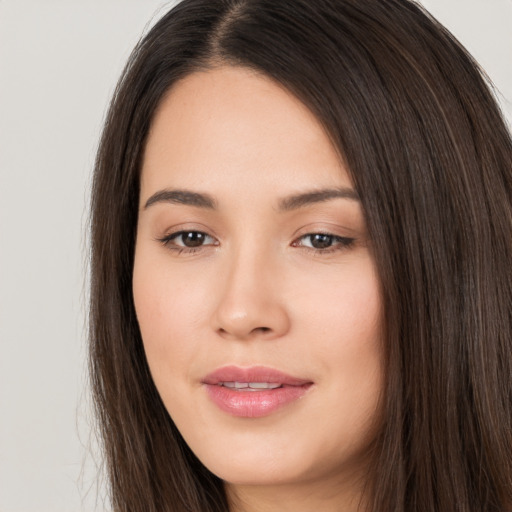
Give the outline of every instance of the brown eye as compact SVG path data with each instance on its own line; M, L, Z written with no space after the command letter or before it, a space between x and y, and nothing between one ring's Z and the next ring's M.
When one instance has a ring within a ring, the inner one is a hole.
M330 250L338 250L348 248L354 243L355 239L346 237L342 237L326 233L311 233L301 237L292 245L322 252L327 252Z
M334 238L332 235L322 234L311 234L313 235L308 235L310 240L311 247L318 249L325 249L329 247L333 244Z
M189 247L197 247L203 245L206 237L205 233L197 232L185 232L178 236L180 236L184 246Z
M181 231L171 235L162 240L166 245L173 245L177 247L188 248L195 248L200 247L204 245L211 245L215 244L215 240L211 236L199 231Z

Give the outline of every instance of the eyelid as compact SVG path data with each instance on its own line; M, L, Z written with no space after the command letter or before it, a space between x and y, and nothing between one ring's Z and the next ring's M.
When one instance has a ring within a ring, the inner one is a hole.
M291 236L295 240L304 236L318 234L330 235L334 237L359 239L364 235L360 231L338 223L330 222L313 222L303 226L295 231Z
M198 232L203 233L214 238L218 241L219 238L215 231L208 226L199 222L190 221L172 225L168 225L164 228L158 230L162 234L157 237L158 239L172 236L184 232Z

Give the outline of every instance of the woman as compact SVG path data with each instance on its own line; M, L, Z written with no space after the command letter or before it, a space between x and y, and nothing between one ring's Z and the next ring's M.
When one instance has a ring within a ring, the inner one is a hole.
M184 0L157 23L135 50L115 93L98 154L93 190L92 211L91 368L115 511L186 511L320 510L371 511L505 511L512 502L512 277L512 141L497 107L474 61L443 27L408 0Z

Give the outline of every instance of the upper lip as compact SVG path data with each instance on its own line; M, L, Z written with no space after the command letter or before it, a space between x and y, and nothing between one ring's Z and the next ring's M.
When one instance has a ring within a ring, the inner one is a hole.
M261 366L246 367L226 366L217 369L205 377L201 382L205 384L216 385L225 382L241 382L250 383L254 382L261 383L278 383L282 385L295 386L301 386L313 383L309 380L294 377L272 368Z

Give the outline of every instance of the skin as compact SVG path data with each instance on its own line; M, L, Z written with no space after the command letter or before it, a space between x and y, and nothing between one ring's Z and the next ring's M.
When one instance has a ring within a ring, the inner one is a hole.
M189 446L208 469L225 481L232 511L357 511L368 452L375 437L380 393L383 386L380 291L361 206L357 199L336 197L283 208L286 197L326 189L354 189L343 162L319 122L296 97L265 76L246 69L225 66L191 74L173 86L160 105L151 127L143 161L138 226L133 283L135 306L150 369L164 404ZM225 365L270 367L314 383L303 397L262 418L239 418L224 412L211 401L201 381L209 373ZM211 196L215 208L164 200L156 194L165 190L186 190ZM190 251L181 232L204 232L201 243ZM320 249L312 233L333 235Z

